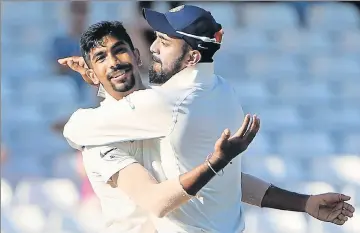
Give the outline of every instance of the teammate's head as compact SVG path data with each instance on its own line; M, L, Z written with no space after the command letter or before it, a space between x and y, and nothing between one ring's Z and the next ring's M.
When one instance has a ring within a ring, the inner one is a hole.
M164 83L177 73L186 67L192 66L202 62L212 62L214 53L220 48L223 33L221 25L216 22L211 13L201 8L189 5L183 5L172 9L168 12L164 14L148 9L143 9L143 16L156 33L156 39L150 47L152 54L152 63L149 69L149 74L150 82L160 84Z
M120 98L132 91L136 84L140 84L141 82L138 66L141 65L140 55L138 50L134 47L132 42L121 22L115 21L103 21L92 25L82 34L80 41L81 52L83 57L89 68L87 75L95 84L102 84L106 91L115 98L120 97Z

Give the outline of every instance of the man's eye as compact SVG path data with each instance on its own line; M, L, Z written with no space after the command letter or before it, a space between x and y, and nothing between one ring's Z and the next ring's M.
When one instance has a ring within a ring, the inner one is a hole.
M97 63L99 61L103 61L105 57L104 56L100 56L96 58Z
M121 53L125 53L126 51L126 49L122 48L118 48L115 50L115 54Z

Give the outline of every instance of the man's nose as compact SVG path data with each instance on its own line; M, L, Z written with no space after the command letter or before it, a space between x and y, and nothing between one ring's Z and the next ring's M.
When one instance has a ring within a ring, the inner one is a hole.
M159 54L158 44L158 40L155 40L150 47L150 52L152 53Z
M112 69L113 67L113 69L120 63L119 59L115 56L111 56L110 63Z

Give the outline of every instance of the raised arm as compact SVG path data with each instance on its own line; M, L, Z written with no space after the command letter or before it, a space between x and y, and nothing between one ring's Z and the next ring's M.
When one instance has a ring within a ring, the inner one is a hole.
M158 217L162 217L182 204L186 202L196 195L199 190L203 187L235 157L239 154L246 150L248 146L252 141L259 129L260 124L258 119L254 117L252 123L250 123L250 116L246 116L240 129L231 138L229 133L226 129L219 140L215 143L214 152L206 161L190 171L181 175L177 178L158 183L154 177L143 167L139 164L128 159L127 166L115 173L109 172L110 168L102 175L105 181L115 187L115 186L127 194L137 204L146 210ZM114 148L109 150L108 156L112 156L114 158L118 157L121 152ZM126 160L123 157L122 162Z
M172 106L169 99L165 98L160 91L156 91L152 89L143 90L137 91L125 98L94 109L80 109L74 113L64 127L63 135L68 140L69 144L77 149L83 146L97 146L109 144L117 142L155 138L166 136L170 129L173 123L172 118Z

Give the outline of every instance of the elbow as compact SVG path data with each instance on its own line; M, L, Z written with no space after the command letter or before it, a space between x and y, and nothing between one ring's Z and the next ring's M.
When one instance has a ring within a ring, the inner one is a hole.
M63 130L63 137L67 139L67 140L74 141L74 134L76 133L76 129L74 129L74 126L77 126L73 124L72 123L70 120L64 125Z
M63 136L71 147L78 150L82 151L83 149L83 147L79 143L77 139L75 133L74 135L74 131L69 128L68 124L64 125Z
M90 122L85 119L88 119L87 114L86 116L87 112L83 109L78 109L77 111L73 113L69 119L65 124L63 130L63 136L67 139L76 143L78 143L77 141L85 135L89 135L88 134L87 130L88 128L87 123Z

